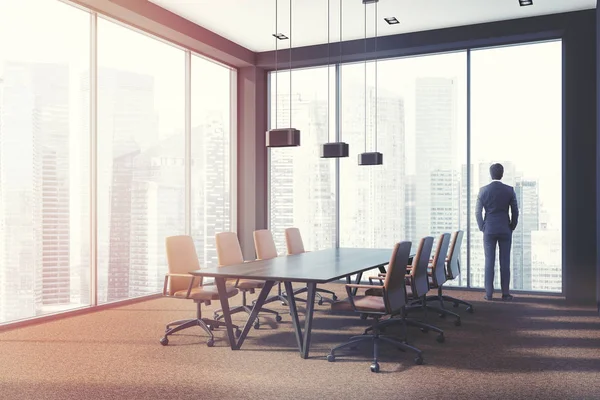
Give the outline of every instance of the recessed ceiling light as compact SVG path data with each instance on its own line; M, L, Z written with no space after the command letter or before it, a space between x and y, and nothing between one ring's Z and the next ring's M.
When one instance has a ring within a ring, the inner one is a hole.
M282 33L275 33L277 34L273 34L273 36L280 40L285 40L289 38L284 34Z
M399 21L395 18L397 17L385 17L384 19L387 23L391 25L395 24L399 24Z
M521 6L528 6L533 5L533 0L519 0L520 7Z

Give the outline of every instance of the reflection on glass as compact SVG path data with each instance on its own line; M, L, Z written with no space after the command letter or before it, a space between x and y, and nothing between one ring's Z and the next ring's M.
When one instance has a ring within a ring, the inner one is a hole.
M98 19L98 232L98 293L99 303L115 301L155 293L161 290L166 269L165 236L184 234L185 226L184 150L185 92L184 51L104 19Z
M300 229L306 251L335 247L336 236L335 173L335 161L331 159L320 159L321 144L335 140L335 107L334 68L322 67L293 71L291 116L293 126L301 131L301 146L290 148L273 148L269 150L270 158L270 226L279 254L286 254L285 229L289 227L296 227ZM274 72L270 78L271 98L270 127L287 127L290 123L290 72L277 72L277 86ZM328 72L330 87L330 105L328 118ZM330 128L328 137L328 119Z
M350 159L340 164L340 246L348 247L391 248L397 241L408 240L413 241L413 252L421 237L432 236L436 239L440 234L466 228L466 215L461 215L461 179L461 165L466 159L466 51L447 54L379 61L377 100L375 96L374 63L367 63L367 89L365 94L364 63L344 65L341 70L343 100L342 105L342 131L350 146ZM356 161L358 152L375 150L375 145L383 154L383 166L359 166ZM461 283L466 283L465 274L461 274ZM461 249L466 260L466 245Z
M230 116L231 70L200 57L193 56L191 64L191 110L192 172L191 181L192 199L191 232L195 242L201 267L218 266L215 241L216 233L230 231L232 210L231 206L230 167Z
M471 81L472 122L471 149L473 163L471 167L471 214L475 212L475 202L479 187L490 182L489 167L494 162L503 163L505 170L503 182L514 187L520 211L518 228L513 232L511 260L511 289L558 292L562 292L561 218L562 214L561 207L562 76L562 41L546 42L473 51L471 57ZM471 287L484 287L484 266L483 237L472 217L471 230ZM499 288L499 272L496 276L495 286ZM531 157L533 151L542 157Z
M89 14L64 3L44 0L0 0L0 323L89 305L89 219L82 220L80 216L88 207L89 169L89 110L82 102L86 88L80 77L89 74ZM57 20L66 22L57 25Z

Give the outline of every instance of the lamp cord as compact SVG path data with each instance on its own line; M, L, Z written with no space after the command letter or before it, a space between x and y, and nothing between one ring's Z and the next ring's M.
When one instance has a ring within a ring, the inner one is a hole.
M327 26L328 31L327 34L327 44L328 42L327 51L327 141L330 142L330 0L327 0L327 19L328 17Z
M365 109L364 122L364 139L365 153L367 150L367 6L365 2L364 7L364 105Z
M278 28L278 0L275 0L275 58L275 73L276 71L275 78L275 129L277 129L278 123L278 116L277 112L278 104L278 40L279 40L277 36L279 35Z
M292 35L292 0L289 0L289 31L290 29L289 35L290 35L289 39L290 43L289 48L289 77L290 97L289 102L290 106L289 113L289 127L292 128Z
M378 63L377 42L378 32L377 28L378 18L378 5L379 4L375 3L375 71L374 75L375 81L375 119L374 123L375 129L375 134L374 141L375 139L374 148L377 153L377 138L378 130L377 126L378 122L378 74L377 76L378 70Z

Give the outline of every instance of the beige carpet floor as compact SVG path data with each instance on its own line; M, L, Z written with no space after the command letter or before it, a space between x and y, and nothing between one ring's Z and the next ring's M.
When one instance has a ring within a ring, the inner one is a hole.
M278 324L267 316L259 330L252 329L241 351L233 351L228 347L223 329L217 330L215 347L207 348L205 334L198 327L171 337L169 346L163 347L159 343L166 322L194 316L194 304L186 301L162 298L7 331L0 333L0 399L369 399L600 399L600 319L593 308L567 307L561 298L526 295L517 296L514 302L484 302L480 292L448 291L452 295L474 302L475 314L468 314L461 306L462 327L455 327L451 319L443 320L430 313L430 320L446 331L446 343L436 343L434 332L423 333L413 327L409 331L409 341L424 351L425 365L414 365L412 355L386 346L381 349L381 373L370 373L371 346L365 345L332 363L325 361L330 348L361 332L368 322L351 313L332 313L328 305L316 306L310 359L300 359L287 310L278 303L270 303L275 308L281 309L284 320ZM343 285L326 285L342 296ZM241 324L246 316L238 313L233 319ZM213 305L205 309L205 316L212 316Z

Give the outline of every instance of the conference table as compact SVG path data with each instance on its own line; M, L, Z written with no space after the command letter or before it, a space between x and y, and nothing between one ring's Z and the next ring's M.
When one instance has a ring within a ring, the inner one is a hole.
M376 268L382 268L389 263L393 249L345 248L328 249L247 262L240 264L202 269L191 272L193 276L210 277L214 278L219 294L223 316L226 325L230 346L233 351L240 349L251 328L271 289L276 282L282 282L285 286L291 319L299 351L302 358L308 358L310 346L315 294L317 285L345 278L347 282L351 284L351 276L356 275L355 283L360 283L363 272ZM226 292L226 280L235 280L238 279L252 279L265 281L246 323L237 341L233 329L228 298ZM307 299L304 324L304 330L302 330L293 291L292 283L302 283L307 285Z

